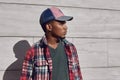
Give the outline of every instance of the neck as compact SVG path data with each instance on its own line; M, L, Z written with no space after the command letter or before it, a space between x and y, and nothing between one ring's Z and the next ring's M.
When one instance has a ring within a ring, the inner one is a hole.
M49 46L55 49L58 45L59 41L59 39L49 35L46 35L47 42L48 46Z

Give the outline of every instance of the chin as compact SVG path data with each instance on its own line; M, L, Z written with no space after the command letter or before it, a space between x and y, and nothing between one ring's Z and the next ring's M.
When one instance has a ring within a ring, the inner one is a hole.
M60 37L60 39L65 39L67 37L63 36L65 37Z

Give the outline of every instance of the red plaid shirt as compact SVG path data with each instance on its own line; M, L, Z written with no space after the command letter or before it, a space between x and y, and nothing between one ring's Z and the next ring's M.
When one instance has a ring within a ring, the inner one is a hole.
M49 48L48 48L46 39L44 36L40 41L35 44L30 50L28 50L23 63L22 73L20 79L21 80L52 80L52 60L50 54ZM63 39L65 40L62 40L63 44L64 44L66 53L68 58L68 62L69 76L69 80L83 80L82 77L80 69L78 57L77 52L75 47L71 42L70 44L67 40Z

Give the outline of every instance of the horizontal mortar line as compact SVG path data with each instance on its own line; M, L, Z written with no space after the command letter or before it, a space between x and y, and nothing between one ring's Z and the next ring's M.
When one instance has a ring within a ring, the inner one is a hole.
M1 71L22 71L22 69L13 69L9 70L5 69L7 70L0 70Z
M91 68L95 68L93 69L100 68L120 68L120 66L108 66L104 67L100 66L102 67L80 67L83 69L89 68L87 69Z
M0 36L0 38L8 38L6 37L11 38L34 38L34 36Z
M0 36L1 37L36 37L34 36ZM38 37L38 36L37 35L37 37Z
M88 9L101 10L114 11L120 11L119 9L114 9L102 8L98 8L86 7L73 6L66 6L54 5L51 4L51 5L46 4L48 5L44 4L37 4L25 3L21 3L13 2L15 3L11 2L0 2L0 4L11 4L22 5L26 5L39 6L50 6L63 7L71 8L75 8Z
M120 38L112 38L100 37L66 37L69 38L81 38L86 39L84 38L89 39L120 39Z
M120 38L112 38L100 37L76 37L72 36L72 37L67 36L66 38L77 38L90 39L120 39ZM0 38L5 37L18 37L31 38L40 38L44 36L0 36Z

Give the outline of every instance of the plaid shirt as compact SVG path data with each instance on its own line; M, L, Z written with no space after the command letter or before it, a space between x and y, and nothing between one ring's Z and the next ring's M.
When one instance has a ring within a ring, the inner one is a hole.
M28 50L23 63L22 73L20 79L21 80L52 80L52 60L51 58L49 49L47 45L47 41L45 37L43 37L40 41L35 44L30 50ZM65 40L62 40L62 44L63 43L65 47L65 51L67 55L68 59L69 79L70 80L83 80L82 77L80 69L78 57L75 46L71 43L70 44L67 40L63 39Z

